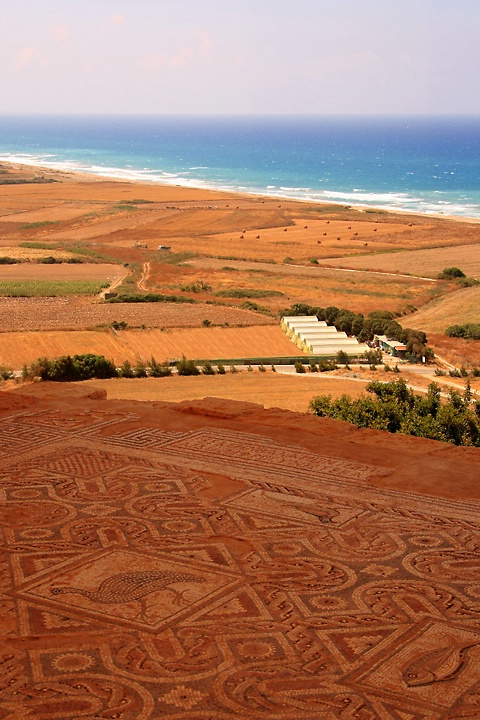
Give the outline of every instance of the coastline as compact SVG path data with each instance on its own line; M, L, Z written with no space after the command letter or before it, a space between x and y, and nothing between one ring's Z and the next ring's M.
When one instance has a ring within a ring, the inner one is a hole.
M470 224L480 224L480 218L429 212L414 211L407 208L387 208L383 206L367 205L359 203L348 203L332 200L322 200L278 194L274 194L244 190L225 189L204 183L194 184L185 184L174 182L169 182L165 179L151 179L116 175L95 170L90 172L62 167L62 163L51 165L33 164L25 162L0 159L0 165L16 172L28 171L34 173L61 177L65 181L79 181L91 183L104 182L112 182L137 185L148 187L161 187L177 190L204 192L211 193L215 196L224 195L235 197L256 198L272 201L283 201L291 203L309 204L321 206L336 206L340 208L348 206L361 213L375 211L392 215L410 216L416 218L451 221Z

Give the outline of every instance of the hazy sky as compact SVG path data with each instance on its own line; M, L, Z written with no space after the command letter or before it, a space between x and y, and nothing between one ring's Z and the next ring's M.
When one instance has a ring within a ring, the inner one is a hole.
M397 114L480 113L480 2L476 0L2 0L0 19L0 114L13 112L205 114Z

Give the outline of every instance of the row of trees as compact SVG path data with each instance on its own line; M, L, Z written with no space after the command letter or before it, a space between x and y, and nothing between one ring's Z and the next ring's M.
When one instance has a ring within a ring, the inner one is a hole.
M373 340L374 335L385 335L391 339L396 340L406 345L407 351L407 359L418 360L423 356L430 361L434 356L433 351L427 345L427 337L425 332L403 327L395 319L393 313L386 311L374 311L365 316L360 313L356 313L348 309L342 309L335 306L330 306L325 308L313 306L303 303L296 303L284 311L283 315L304 315L317 316L319 320L325 321L329 325L334 325L337 330L345 332L349 335L355 335L360 342L365 342Z
M354 399L346 395L334 400L329 396L321 396L314 398L310 404L310 408L318 417L329 417L347 421L361 428L372 428L438 440L460 445L480 447L480 402L474 400L468 383L463 395L454 389L450 391L446 402L441 402L440 387L435 383L431 383L425 397L417 396L408 387L403 378L387 383L375 381L369 383L365 388L373 397L364 396Z
M72 355L52 359L40 358L29 367L24 366L22 373L24 379L37 376L43 380L60 382L79 381L96 378L101 379L120 377L124 378L163 377L172 375L173 369L169 362L158 363L153 356L147 363L140 359L134 365L127 359L118 369L112 360L107 360L104 356L92 354ZM225 374L225 367L220 363L215 367L207 360L200 367L193 361L184 357L175 364L178 375ZM231 371L236 372L235 368L231 365ZM5 371L9 373L8 377L12 376L11 371Z

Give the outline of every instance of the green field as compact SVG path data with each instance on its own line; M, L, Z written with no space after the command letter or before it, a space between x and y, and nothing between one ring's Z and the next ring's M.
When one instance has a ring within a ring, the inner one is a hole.
M97 295L101 290L109 285L109 281L89 280L65 280L61 281L41 280L19 280L17 281L0 281L0 296L13 297L50 297L70 295Z

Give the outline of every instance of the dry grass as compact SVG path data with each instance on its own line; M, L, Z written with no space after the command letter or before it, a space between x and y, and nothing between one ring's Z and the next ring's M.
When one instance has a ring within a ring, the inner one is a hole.
M30 332L0 333L0 356L2 364L13 369L19 369L25 364L29 365L41 357L52 358L67 355L90 353L105 355L109 359L113 359L117 364L121 364L126 358L135 362L136 356L128 347L123 345L111 334L104 332L74 331L72 332Z
M118 333L121 340L136 355L148 360L152 355L159 360L180 358L184 355L191 359L234 358L295 356L304 354L286 337L278 325L235 328L202 328L166 331L154 330L149 331L133 330L122 331Z
M413 328L417 328L432 333L443 333L447 327L454 324L473 323L480 323L480 285L453 292L430 303L417 312L406 317L403 324Z
M436 355L457 367L464 366L468 368L475 367L480 367L480 341L470 340L465 340L461 338L451 338L442 334L430 333L428 337L429 343Z
M17 246L2 246L0 243L0 256L14 258L12 259L23 261L37 261L48 256L63 260L74 257L74 254L68 251L53 249L45 249L29 248Z
M237 358L275 356L294 356L303 354L288 339L278 326L260 326L241 328L201 328L170 331L150 330L129 330L116 333L104 331L38 332L24 332L0 333L0 363L16 370L42 356L52 357L87 353L102 354L119 365L126 359L134 361L141 357L147 360L153 355L157 360L178 359L184 355L191 359Z
M365 273L346 273L338 270L315 267L247 263L207 259L195 259L191 263L195 268L177 267L167 268L153 262L149 281L150 285L163 292L177 292L180 286L202 280L212 286L214 292L238 288L282 292L283 296L252 299L275 313L297 301L325 307L332 305L350 308L355 311L367 313L378 308L401 312L408 304L419 306L431 299L437 291L436 285L428 281ZM201 293L202 299L214 299L214 293ZM224 268L235 267L233 271ZM228 302L243 302L232 300Z
M381 254L377 255L365 255L354 257L328 258L324 261L332 266L369 270L379 270L384 272L399 273L435 278L444 268L453 266L460 267L468 277L480 278L480 243L469 245L457 245L453 247L439 247L428 249L415 250Z
M277 407L298 412L306 412L313 397L322 394L329 394L336 398L345 393L357 398L364 390L364 383L353 380L348 380L325 377L320 375L283 375L271 372L261 373L257 371L249 372L245 369L233 375L228 372L224 375L187 377L174 376L158 379L151 378L130 380L119 379L102 381L98 380L87 381L85 384L97 389L105 389L109 399L123 399L176 402L212 397L258 403L267 407Z

